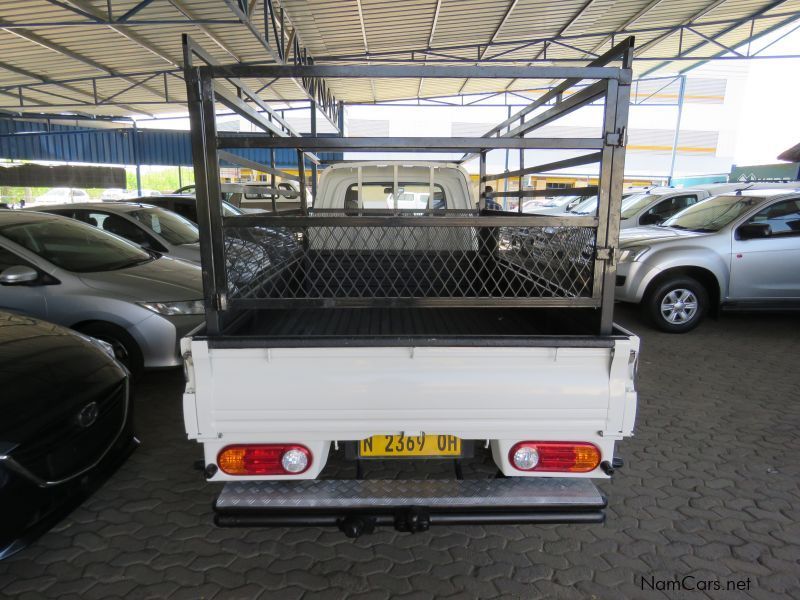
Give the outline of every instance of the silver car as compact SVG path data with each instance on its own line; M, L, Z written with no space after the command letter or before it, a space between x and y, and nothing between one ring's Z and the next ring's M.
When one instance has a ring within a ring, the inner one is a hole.
M658 226L634 228L621 232L615 297L622 302L640 303L646 316L659 328L668 332L686 332L697 326L705 315L718 307L734 309L787 309L800 307L800 190L788 193L784 190L758 190L716 196L691 206Z
M629 191L622 194L620 229L627 229L645 225L657 225L686 208L710 196L708 191L698 188L677 189L673 188L652 188L636 192ZM568 215L583 216L596 215L598 206L597 196L593 196L562 212ZM553 215L556 211L544 210L532 212L542 212Z
M199 232L195 224L172 212L156 206L135 202L114 202L112 203L86 203L55 206L49 206L40 210L76 219L122 237L150 250L200 264Z
M199 325L203 318L201 272L199 266L149 252L116 236L71 219L39 212L0 210L0 307L67 326L111 344L118 358L132 370L179 366L181 362L178 347L180 338Z

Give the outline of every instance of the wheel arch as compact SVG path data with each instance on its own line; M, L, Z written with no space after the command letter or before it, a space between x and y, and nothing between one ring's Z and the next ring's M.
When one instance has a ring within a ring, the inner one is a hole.
M672 278L681 277L689 277L696 280L703 285L709 295L711 315L718 312L722 296L722 286L716 274L708 268L697 266L675 266L667 269L661 272L648 283L643 296L645 300L660 285L664 282Z
M118 323L108 320L93 318L95 319L85 319L68 326L72 329L88 335L92 335L91 331L93 326L104 328L108 330L118 330L119 334L116 337L129 347L130 356L132 361L131 366L133 371L138 371L144 366L144 348L140 339L129 329Z

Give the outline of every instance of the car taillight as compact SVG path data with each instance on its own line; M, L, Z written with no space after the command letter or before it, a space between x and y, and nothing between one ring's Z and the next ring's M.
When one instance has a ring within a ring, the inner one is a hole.
M217 464L222 471L229 475L295 475L303 473L310 467L312 460L311 452L304 446L293 444L253 444L251 445L236 445L228 446L221 450L217 458Z
M521 471L570 472L588 472L593 470L599 465L601 457L599 449L594 444L579 442L552 442L524 441L516 444L511 448L508 458L512 466Z

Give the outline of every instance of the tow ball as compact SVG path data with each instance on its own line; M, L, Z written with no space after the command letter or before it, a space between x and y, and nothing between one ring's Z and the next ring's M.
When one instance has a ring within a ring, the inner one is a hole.
M421 507L411 507L395 513L393 523L396 530L401 532L414 533L428 531L430 527L430 515L428 509ZM341 518L337 522L338 529L350 538L357 538L364 534L373 533L378 523L377 517L352 515ZM379 524L390 524L383 522Z

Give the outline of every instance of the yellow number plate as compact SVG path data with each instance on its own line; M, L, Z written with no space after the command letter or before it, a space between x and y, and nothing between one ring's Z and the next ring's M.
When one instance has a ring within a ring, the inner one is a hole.
M428 434L423 434L419 436L384 435L376 435L359 441L359 457L383 458L400 457L460 457L462 453L462 440L454 435Z

